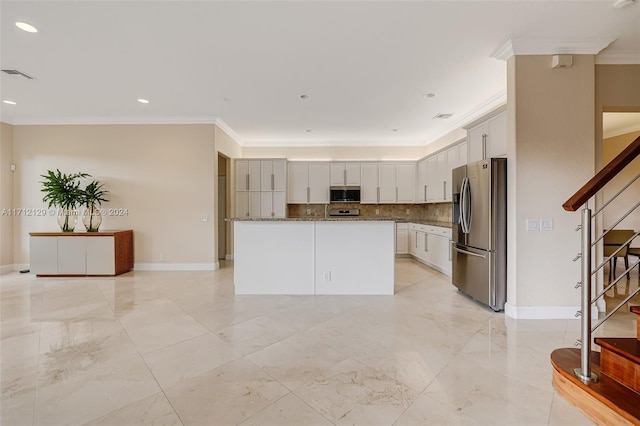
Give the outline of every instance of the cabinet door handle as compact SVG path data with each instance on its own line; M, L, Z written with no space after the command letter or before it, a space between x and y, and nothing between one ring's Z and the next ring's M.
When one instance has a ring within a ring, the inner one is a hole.
M249 174L246 174L246 190L249 190Z
M344 170L343 171L343 182L345 186L347 183L347 173L346 169Z
M311 202L310 201L310 187L307 187L307 203Z
M377 201L379 204L380 200L380 187L377 187Z
M443 181L443 199L446 199L446 181Z
M274 184L274 175L272 172L271 177L271 189L273 190L275 189Z
M398 199L398 187L394 188L396 189L396 195L395 199L396 197L396 202L400 201Z
M452 259L452 240L449 240L449 261L453 260Z
M482 159L486 159L486 154L487 136L488 136L487 134L483 134L482 137Z
M427 199L427 185L424 185L424 201L428 200Z
M425 240L424 248L425 252L428 252L428 234L425 233L424 242Z

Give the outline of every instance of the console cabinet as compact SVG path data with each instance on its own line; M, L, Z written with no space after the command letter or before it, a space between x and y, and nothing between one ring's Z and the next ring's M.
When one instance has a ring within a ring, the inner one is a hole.
M90 233L68 233L56 232L52 233L38 232L30 233L30 270L38 276L98 276L102 275L109 276L117 275L127 272L133 268L134 263L133 240L133 230Z

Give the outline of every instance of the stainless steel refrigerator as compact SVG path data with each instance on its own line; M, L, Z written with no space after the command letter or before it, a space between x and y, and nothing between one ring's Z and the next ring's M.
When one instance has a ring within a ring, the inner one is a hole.
M490 306L495 311L503 310L506 298L506 158L492 158L475 162L457 168L452 171L453 207L452 254L452 283L462 291L478 301Z

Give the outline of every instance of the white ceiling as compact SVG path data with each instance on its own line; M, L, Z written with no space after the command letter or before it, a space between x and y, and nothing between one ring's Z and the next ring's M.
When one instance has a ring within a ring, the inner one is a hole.
M506 41L516 54L597 53L599 63L640 63L640 2L620 10L613 8L613 0L569 1L285 1L14 1L0 1L0 64L3 69L17 69L37 78L31 81L1 73L0 97L15 101L16 105L1 104L0 120L14 124L73 123L179 123L218 122L231 129L245 145L426 145L506 101L506 63L492 56L503 56ZM26 21L40 30L35 35L18 30L14 21ZM437 113L453 113L450 119L432 119ZM146 106L135 101L141 97L151 100ZM433 98L422 97L429 92L438 94Z

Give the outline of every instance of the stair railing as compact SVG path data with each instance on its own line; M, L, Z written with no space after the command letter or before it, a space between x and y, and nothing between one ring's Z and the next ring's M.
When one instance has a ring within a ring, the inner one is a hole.
M636 232L631 238L596 267L592 269L592 250L605 236L609 232L640 206L640 201L625 213L606 231L596 238L592 239L593 220L599 214L633 184L640 177L639 173L593 214L588 204L589 200L603 188L640 154L640 136L626 148L562 205L565 210L574 212L582 207L581 216L581 223L575 231L581 231L581 251L573 261L581 260L581 279L576 286L581 288L581 308L575 315L581 317L581 337L577 343L581 345L581 363L580 368L574 368L574 374L585 382L595 382L599 380L597 375L591 371L591 351L592 333L640 291L640 287L627 297L592 328L592 305L598 301L601 297L638 264L640 260L635 262L622 274L592 299L592 278L637 236L640 232Z

